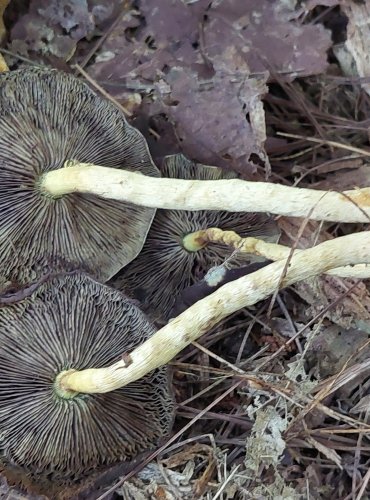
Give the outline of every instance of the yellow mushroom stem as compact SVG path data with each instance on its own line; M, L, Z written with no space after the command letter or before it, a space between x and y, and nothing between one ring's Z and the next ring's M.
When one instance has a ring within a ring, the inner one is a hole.
M6 29L4 24L3 17L5 10L8 5L10 0L0 0L0 42L2 42L4 37L6 33ZM0 52L0 73L9 71L9 68L2 54Z
M273 243L269 243L254 237L249 237L243 238L234 231L226 231L219 228L208 228L208 229L196 231L187 235L183 238L183 245L189 251L196 251L212 243L222 243L233 248L241 252L261 256L273 261L277 261L282 259L286 259L290 256L292 249L286 246ZM346 277L362 279L366 279L370 278L370 264L360 264L353 266L346 266L329 270L325 273L339 277ZM302 252L302 249L295 249L293 253Z
M195 232L185 235L182 241L183 246L186 250L190 252L194 252L199 251L213 241L209 237L208 230L200 230Z
M210 329L222 319L239 310L266 298L278 288L282 288L302 280L324 273L333 268L370 262L370 231L339 237L322 243L312 248L295 252L287 264L286 259L275 262L253 273L226 284L210 295L196 303L157 332L149 339L129 353L124 353L121 360L109 367L76 371L70 370L59 375L56 381L64 391L70 391L82 393L105 393L122 387L142 377L156 368L169 362L183 349Z
M9 70L9 68L2 54L0 52L0 73L4 72L8 72Z
M246 181L238 179L212 180L190 180L148 177L141 174L118 169L89 164L67 162L66 167L45 173L40 180L40 189L49 195L57 197L73 192L94 194L106 198L120 200L137 205L155 208L198 211L199 210L221 210L235 212L264 212L289 216L340 222L370 222L370 188L357 189L341 193L285 186L271 183Z

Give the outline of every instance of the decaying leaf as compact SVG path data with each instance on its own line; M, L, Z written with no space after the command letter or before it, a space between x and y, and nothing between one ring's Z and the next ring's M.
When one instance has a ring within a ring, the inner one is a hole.
M46 496L42 495L36 495L28 493L23 493L17 488L11 486L3 475L0 475L0 498L6 500L50 500Z
M351 413L356 414L360 414L358 413L364 412L368 413L370 410L370 395L365 395L367 396L362 397L358 403L351 409Z
M10 48L15 52L25 56L31 55L52 56L65 60L69 60L75 52L78 41L84 38L89 38L98 33L99 26L113 16L116 10L117 3L106 0L31 0L28 13L20 17L11 30L11 40Z
M350 366L357 362L363 361L369 357L370 351L370 346L366 345L368 342L368 333L364 331L356 329L345 329L336 325L332 325L321 329L313 340L307 352L306 358L310 366L312 366L320 379L338 373L347 366ZM361 349L364 345L365 349Z
M345 44L345 47L352 57L355 64L351 68L355 67L357 74L361 77L370 77L370 5L368 1L360 2L345 2L347 1L341 3L341 8L346 16L348 17L347 34L347 40ZM365 91L370 95L370 83L363 83L362 86ZM342 65L344 71L346 67Z
M178 498L188 499L193 498L192 489L190 482L194 472L195 467L193 462L189 461L181 471L164 468L161 464L153 463L148 465L138 473L137 477L125 482L123 486L120 488L119 492L125 500L143 500L148 498L158 500L174 500Z
M261 465L268 466L272 465L277 466L285 449L286 444L282 436L288 425L288 420L284 418L271 406L264 408L259 408L255 413L255 422L251 434L246 443L247 450L245 463L247 470L257 473ZM254 415L247 409L250 417ZM251 409L254 413L255 408Z
M331 47L330 34L323 27L317 24L310 24L304 25L298 20L299 10L294 2L272 2L268 0L224 0L220 2L214 2L207 12L207 19L204 25L204 38L205 52L211 61L218 61L215 65L231 75L237 71L245 74L263 72L271 68L276 72L282 73L291 77L320 73L327 68L326 51Z
M325 179L317 183L313 186L315 189L330 190L343 191L355 188L362 188L370 185L370 174L368 165L362 160L357 160L358 164L356 166L356 160L353 160L353 167L346 168L342 170L339 169L330 174L326 175Z
M355 327L365 328L370 331L370 296L369 291L364 283L358 280L347 278L339 278L334 276L324 275L319 277L313 278L297 284L294 288L301 298L302 298L311 305L306 312L308 317L313 317L320 313L331 304L334 304L325 312L324 317L328 318L338 325L346 328ZM355 287L350 294L343 296L354 284Z
M261 100L267 89L265 85L270 69L292 77L323 72L327 65L327 51L331 44L329 32L318 24L303 24L299 17L303 13L294 3L253 0L198 1L194 2L155 0L142 0L137 4L138 12L145 18L145 23L139 21L134 36L126 34L126 24L118 25L103 44L95 65L90 69L91 75L99 81L115 96L121 96L123 87L151 93L152 99L146 103L145 111L153 119L165 115L172 125L179 144L179 150L191 159L237 170L248 177L256 173L257 165L263 166L266 173L271 172L264 148L266 137L264 112Z
M322 275L295 284L294 289L299 296L311 306L306 311L306 317L313 317L321 313L327 308L323 317L328 318L336 324L345 328L354 327L370 331L370 292L365 283L359 280L338 277L327 275ZM322 229L320 223L309 221L299 239L297 248L309 248L333 237L327 232ZM302 220L296 219L279 219L279 225L283 234L281 243L291 247L296 241ZM352 288L351 292L347 293Z
M141 0L138 4L139 11L145 18L145 27L138 30L136 36L129 41L124 34L125 26L118 26L103 45L102 51L113 51L116 60L114 64L102 64L96 69L99 74L110 74L110 79L122 78L131 71L134 76L145 77L154 81L157 73L165 70L165 65L187 67L197 71L200 77L212 76L213 72L226 73L233 76L246 77L251 73L266 72L271 68L293 77L321 73L327 66L327 50L331 47L330 33L318 24L303 24L299 18L303 11L293 2L272 2L268 0L228 0L211 2L206 0L191 3L175 0L169 4L166 0ZM131 45L131 58L124 50ZM315 6L306 7L306 11Z
M228 166L245 173L254 172L256 168L253 161L260 161L269 171L270 167L263 145L266 138L264 115L261 99L267 89L265 85L265 78L250 78L246 77L240 80L233 80L218 73L209 81L205 83L198 80L196 73L180 67L173 67L168 73L156 86L156 97L161 100L162 104L158 111L165 111L169 119L174 126L178 138L186 155L192 159L196 153L197 160L206 164Z

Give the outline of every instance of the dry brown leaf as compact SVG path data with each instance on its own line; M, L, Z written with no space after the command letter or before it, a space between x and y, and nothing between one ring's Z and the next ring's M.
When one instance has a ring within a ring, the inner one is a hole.
M194 492L195 498L202 498L202 496L205 492L209 482L213 476L216 466L216 461L214 457L210 453L209 457L209 461L207 466L200 478L195 481L194 488Z
M340 4L342 10L348 18L347 33L347 39L345 46L353 58L357 72L360 77L370 77L370 3L366 1L362 2L345 1ZM370 83L363 83L362 86L365 91L370 95Z
M349 329L347 330L336 325L332 325L328 327L322 327L313 340L310 345L306 355L307 360L310 366L314 367L319 378L324 378L340 372L345 368L368 358L370 354L370 347L368 344L368 333L357 329Z
M163 105L159 108L155 106L159 113L165 111L173 125L184 152L188 157L192 158L196 155L197 161L211 165L230 166L244 174L250 174L256 171L256 162L262 163L266 169L270 170L268 159L264 150L265 132L264 113L261 98L267 91L264 78L247 78L235 81L217 74L205 85L198 79L196 73L182 68L176 67L171 69L164 79L157 84L157 96Z
M75 52L78 41L84 38L90 38L95 35L100 25L108 21L117 13L116 3L109 0L65 0L31 0L28 12L19 18L11 30L11 40L10 47L13 52L19 53L24 56L32 55L34 59L40 56L52 56L66 61L70 59Z
M294 288L298 295L311 306L306 311L307 317L313 317L321 313L323 309L343 296L352 286L356 285L352 292L344 297L335 305L327 310L324 317L345 328L353 327L370 331L370 292L364 283L358 280L327 275L323 275L294 284ZM334 238L322 228L319 222L309 221L306 226L296 248L306 249L322 242ZM280 243L291 247L295 242L302 220L281 218L279 224L282 234Z
M176 139L172 141L172 149L168 148L169 127L159 128L159 142L164 142L168 153L182 152L190 158L204 163L233 169L252 179L260 165L268 175L270 168L264 145L266 138L265 116L261 99L266 91L265 84L269 69L286 74L290 77L319 73L327 67L327 51L331 45L330 34L322 25L302 22L302 9L295 7L295 2L272 2L268 0L235 0L186 2L181 0L142 0L137 3L138 13L131 12L130 22L136 22L135 35L128 32L127 18L117 25L103 44L96 63L90 69L91 75L117 98L121 97L124 88L147 93L154 91L154 102L147 98L143 113L155 122L162 121L164 115L171 123ZM139 19L138 14L144 17L145 22Z
M249 74L249 70L254 73L272 69L290 77L302 76L320 73L327 68L327 50L331 47L330 33L318 24L309 24L303 25L298 18L300 12L295 2L287 2L263 0L224 0L220 2L214 2L207 12L207 19L204 25L204 49L207 56L213 63L216 69L232 74L236 73Z
M370 410L370 395L365 395L367 396L362 397L358 403L351 409L351 413L356 414L363 412L364 412L368 413Z
M313 317L322 312L324 308L335 302L338 299L350 288L355 284L357 284L356 288L348 295L344 297L335 305L325 312L324 317L345 328L355 327L360 328L365 328L370 331L370 294L365 284L356 280L348 278L340 278L333 276L324 275L297 284L293 287L300 297L310 304L310 308L306 312L309 317Z
M370 185L370 173L368 163L361 166L342 171L334 172L326 176L325 180L316 183L309 187L316 189L327 190L344 191L348 189L362 188Z
M199 457L203 458L208 457L213 453L213 448L207 445L199 443L196 443L191 446L177 453L172 455L167 459L162 460L161 463L165 465L169 468L174 468L185 464L189 461Z

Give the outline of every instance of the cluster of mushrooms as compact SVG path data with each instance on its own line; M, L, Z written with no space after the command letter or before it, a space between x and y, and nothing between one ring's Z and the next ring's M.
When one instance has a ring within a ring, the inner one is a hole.
M171 430L174 406L169 373L166 366L158 367L122 388L114 382L107 387L86 388L85 379L90 373L118 362L155 333L157 326L171 319L176 295L200 280L211 267L221 265L230 255L230 249L222 243L203 248L192 235L205 228L214 227L236 231L242 236L256 235L274 239L278 231L270 218L261 214L214 210L158 210L153 190L151 203L135 204L117 199L89 170L89 164L101 165L101 180L110 172L109 190L114 188L114 173L123 170L143 179L160 178L215 180L234 177L216 168L193 164L180 155L166 158L161 172L155 167L143 136L127 123L122 113L74 76L54 70L31 68L0 74L0 290L0 430L1 470L11 472L24 486L31 477L38 484L67 485L80 480L99 469L133 459L141 452L155 447ZM246 263L246 257L237 254L230 266L237 267ZM84 178L95 186L81 189L77 185ZM117 187L126 189L118 178Z
M247 182L213 167L197 165L180 156L166 157L161 173L153 163L143 136L127 123L122 113L75 77L55 70L24 69L0 74L0 469L12 484L51 494L52 498L71 498L63 492L66 485L77 484L97 471L133 460L139 454L156 446L171 431L174 407L170 376L166 365L177 353L227 315L267 297L277 289L321 273L362 278L370 278L370 230L344 236L305 250L292 249L263 240L276 240L278 232L268 213L339 222L368 222L370 215L370 187L339 193L297 188L262 182ZM176 316L176 298L188 287L195 287L206 274L215 291ZM257 255L275 261L249 275L239 274L250 260L244 253ZM224 267L225 260L237 279L218 288L221 279L208 271ZM240 251L230 256L230 246Z

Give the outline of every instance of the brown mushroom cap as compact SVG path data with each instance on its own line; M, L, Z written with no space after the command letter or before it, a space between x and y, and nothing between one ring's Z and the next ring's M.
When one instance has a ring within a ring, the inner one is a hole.
M72 368L79 369L107 366L118 360L120 355L129 352L154 333L155 329L140 310L120 292L98 283L85 275L73 274L53 278L44 284L30 297L18 303L0 308L0 446L3 462L19 466L33 474L52 475L53 480L74 480L102 466L133 459L139 452L152 448L170 431L173 415L173 402L166 368L162 367L123 388L109 393L92 395L80 394L71 399L62 398L54 383L57 375L63 370Z
M67 263L82 268L104 282L135 257L141 249L154 214L154 209L136 206L83 194L70 194L54 199L41 192L38 183L43 173L63 167L66 159L140 172L152 176L160 176L151 159L146 142L141 133L127 123L122 113L109 102L99 97L86 85L74 76L54 70L31 68L0 74L0 273L11 281L24 283L41 275L45 267L61 267Z
M237 213L218 211L195 211L157 210L155 217L142 250L137 258L128 265L111 283L141 302L143 309L157 321L168 320L177 295L187 287L192 285L201 279L211 267L221 265L232 253L229 247L221 244L213 244L194 252L187 251L182 244L184 236L199 230L213 227L236 231L241 237L252 236L267 237L275 240L278 233L276 224L270 217L263 214ZM161 171L163 177L186 179L215 180L235 177L234 173L224 171L218 168L196 164L188 160L182 155L174 155L166 158ZM236 267L250 263L252 257L239 254L227 264Z

